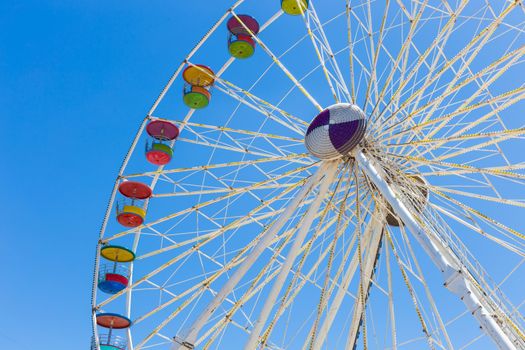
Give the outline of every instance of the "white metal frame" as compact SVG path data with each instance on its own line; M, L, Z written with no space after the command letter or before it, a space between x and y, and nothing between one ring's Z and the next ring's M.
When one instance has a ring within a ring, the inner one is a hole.
M495 343L500 349L511 350L518 349L513 341L518 341L515 335L509 332L508 328L501 326L493 317L491 312L496 306L487 297L483 296L479 290L466 275L470 274L467 268L461 263L459 258L436 236L431 236L432 232L423 228L416 220L402 201L394 188L385 181L381 173L365 155L362 151L357 151L355 155L360 167L377 187L379 191L413 235L441 272L443 277L445 287L460 298L476 319L485 333L493 339Z
M442 161L467 150L451 148L451 152L438 158L426 159L435 150L448 142L479 138L490 138L489 145L514 137L523 135L523 129L506 130L489 135L485 133L462 135L470 128L494 116L525 97L523 87L494 97L487 89L502 73L521 59L525 52L524 47L507 53L476 74L472 73L470 64L485 45L493 40L491 36L515 6L524 6L520 1L509 2L480 33L485 33L472 39L462 51L452 58L446 57L442 49L450 34L458 28L453 27L456 18L451 16L440 32L415 65L408 64L408 55L403 54L415 47L410 34L402 45L401 51L396 58L390 56L395 68L388 74L387 83L379 93L379 71L374 70L381 47L376 48L372 35L368 36L373 63L372 72L367 71L364 63L352 58L353 45L350 19L353 15L358 23L356 30L374 31L371 21L358 18L347 0L348 31L351 72L351 97L335 59L339 52L334 52L324 31L323 24L313 8L302 16L321 64L315 69L322 69L336 99L349 98L355 103L354 65L364 70L358 81L369 79L365 104L373 107L371 130L378 131L379 124L384 123L389 127L378 135L390 143L383 145L388 149L413 146L409 154L411 161L417 164L431 164L437 173L460 175L466 172L506 176L522 180L522 175L509 172L515 169L512 164L498 168L481 169L462 164L446 163ZM379 165L371 163L365 155L359 151L356 155L360 167L370 178L442 272L446 287L461 298L489 336L503 349L514 349L523 340L502 320L496 322L490 311L498 308L489 295L483 295L480 288L472 283L473 277L452 250L428 228L421 225L411 213L408 205L400 200L397 187L386 182ZM308 126L306 122L279 109L280 102L273 105L220 77L235 60L231 58L217 71L217 90L299 134ZM125 159L114 187L100 236L101 241L107 242L129 234L134 234L134 249L139 243L141 230L129 230L110 237L103 236L119 182L145 126L185 65L192 65L190 59L229 15L237 16L234 11L245 0L239 0L219 19L198 43L171 77L142 124ZM462 112L479 108L489 106L493 109L477 121L469 124L449 137L432 139L437 131L445 127L451 119ZM430 120L431 115L440 113L441 101L472 81L479 87L454 113ZM235 280L219 291L205 313L192 327L186 339L194 344L200 330L221 302L231 302L226 298L236 285ZM256 41L262 49L317 109L322 107L308 90L304 89L302 77L295 78L291 70L281 63L281 57L270 51L269 46L256 37ZM423 106L419 106L423 93L448 70L457 73L452 82L440 97ZM436 51L441 53L432 58L430 69L437 74L427 74L423 84L401 104L402 89ZM270 233L264 236L265 244L257 245L255 252L265 248L299 204L296 198L287 208L277 215ZM199 139L183 141L209 146L214 145L192 128L217 129L217 126L189 123L194 111L190 110L179 124ZM338 308L337 302L330 304L327 316L315 341L314 348L321 348ZM410 33L415 31L428 1L420 1L411 9L403 8L404 14L410 20ZM429 109L424 121L440 124L431 132L418 139L421 126L414 122L414 115ZM343 283L338 286L335 300L341 302L357 267L357 261L354 255L353 271L346 271ZM263 152L251 153L270 159L279 157L307 165L303 156L295 154L280 154L276 146L276 155ZM235 271L238 281L258 257L252 253ZM381 101L398 73L403 77L388 104ZM115 299L110 298L97 305L97 287L93 285L93 326L95 337L97 333L95 309ZM247 348L255 343L268 315L263 315L258 319L256 328L252 333ZM234 130L220 125L220 130L271 139L275 136L251 131ZM325 163L304 187L299 197L311 190L319 173L328 169ZM473 195L477 198L518 206L523 203L493 197ZM130 287L125 293L127 316L131 313L132 295ZM407 118L397 113L411 101L416 101ZM261 26L261 32L283 14L280 10ZM215 144L215 147L238 152L244 151L240 145L230 146ZM151 174L153 188L159 180L163 168ZM475 105L476 97L485 92L492 98ZM454 16L460 16L468 1L461 0ZM235 189L231 193L243 191L255 196L251 191L255 186ZM386 33L383 21L379 30L379 44ZM410 132L415 136L400 145L399 140ZM99 243L95 263L95 282L99 264ZM291 266L281 266L280 281ZM320 204L319 198L306 204L311 208ZM273 294L279 294L279 283L274 282ZM463 195L467 192L449 189L449 193ZM300 231L303 236L308 229L306 221ZM498 223L499 227L513 234L520 235ZM158 254L173 248L167 247L151 253ZM286 263L291 265L296 256L290 255ZM462 220L453 213L446 212L456 221ZM470 77L460 80L465 72L471 72ZM128 330L129 345L133 348L131 334ZM459 207L467 211L468 207L458 202ZM393 113L385 113L390 105ZM497 191L487 178L486 183ZM377 103L374 107L372 103L374 95ZM136 348L145 345L146 338ZM268 186L279 186L268 181ZM440 67L440 58L446 63ZM368 2L368 15L372 12ZM382 20L386 20L387 9ZM213 234L220 235L221 229ZM249 161L254 164L260 161Z

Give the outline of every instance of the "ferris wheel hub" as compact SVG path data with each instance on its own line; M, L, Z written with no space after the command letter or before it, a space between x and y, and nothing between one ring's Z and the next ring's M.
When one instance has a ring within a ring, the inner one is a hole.
M367 119L365 114L357 105L345 103L339 103L328 107L315 117L308 128L305 137L305 143L306 147L311 154L316 157L325 160L337 159L348 155L359 143L363 138L365 134L367 123Z

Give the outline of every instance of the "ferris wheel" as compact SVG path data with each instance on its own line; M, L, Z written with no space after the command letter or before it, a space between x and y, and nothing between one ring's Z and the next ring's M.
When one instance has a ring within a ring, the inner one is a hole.
M523 317L525 269L525 158L523 154L525 79L525 8L522 1L352 0L290 0L272 1L238 0L223 14L179 65L142 122L121 167L111 195L97 246L92 302L93 350L155 349L525 349L525 322Z

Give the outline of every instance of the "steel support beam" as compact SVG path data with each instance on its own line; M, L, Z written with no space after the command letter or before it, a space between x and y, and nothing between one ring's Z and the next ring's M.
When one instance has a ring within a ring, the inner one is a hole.
M326 339L335 319L355 273L359 264L359 258L357 248L344 275L341 283L337 291L335 296L329 305L327 313L313 344L312 349L317 350L321 349ZM363 246L367 247L367 251L374 250L374 246L379 245L379 235L377 235L377 231L383 228L383 218L379 217L379 213L374 212L371 219L364 232L362 242Z
M518 349L511 339L515 337L498 323L490 311L498 307L476 287L467 276L470 274L468 270L461 262L457 255L438 237L433 234L431 230L425 230L410 212L400 197L398 189L386 182L383 177L382 169L377 166L359 150L354 153L359 166L378 189L383 197L392 207L395 212L413 235L434 263L441 271L445 287L460 298L476 319L482 329L495 343L499 349L510 350Z
M356 293L357 297L354 307L353 315L348 338L347 339L346 349L354 349L357 341L360 328L362 324L363 315L366 311L365 307L368 301L368 297L377 261L383 235L385 220L382 214L381 215L377 209L374 213L374 217L370 219L371 233L372 237L369 249L364 252L364 257L361 279L357 288L363 288L362 294L358 292Z
M337 171L338 167L337 162L329 162L330 166L326 169L325 176L321 182L317 196L308 209L308 210L291 247L283 264L281 265L279 273L273 284L271 289L267 296L258 318L251 332L248 340L244 347L245 350L252 350L258 347L260 340L260 335L272 310L289 274L293 264L299 254L303 243L309 230L324 199L329 190Z
M288 205L283 213L263 235L259 241L248 255L244 261L228 280L190 327L186 335L182 337L181 342L174 342L171 350L182 350L193 349L199 333L219 306L221 305L224 300L233 290L263 252L270 244L276 235L290 218L303 200L314 187L318 185L320 179L330 167L338 165L330 163L323 163L318 168L316 172L307 182L300 191Z

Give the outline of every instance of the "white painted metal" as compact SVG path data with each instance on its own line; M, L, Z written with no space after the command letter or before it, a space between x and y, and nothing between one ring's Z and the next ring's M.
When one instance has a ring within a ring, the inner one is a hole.
M425 230L415 219L397 194L396 188L390 185L384 180L380 171L374 165L361 151L356 151L355 156L360 167L377 187L385 199L389 202L393 209L442 273L446 288L459 297L476 319L485 333L492 338L496 345L501 349L510 350L517 349L511 339L511 335L506 332L504 328L500 326L492 316L490 310L495 308L479 291L466 276L469 272L456 255L441 240Z
M391 342L392 346L392 350L397 350L397 343L396 324L394 308L393 292L392 281L392 276L390 264L390 249L387 243L385 247L385 254L386 264L388 283L388 299L389 303L390 325L392 341Z
M260 334L273 308L277 298L283 286L295 260L300 251L305 238L318 211L326 195L338 169L338 162L326 162L322 163L327 167L325 175L320 185L318 194L316 198L309 207L307 212L296 236L293 244L283 264L281 265L279 274L273 283L271 290L266 298L264 305L258 318L253 328L250 333L250 336L244 348L246 350L256 349L259 339Z
M359 258L356 251L343 278L343 280L332 302L331 302L324 321L320 328L319 333L314 342L312 349L318 350L321 349L326 339L328 333L331 327L350 284L357 269L359 261ZM374 214L371 219L369 224L365 230L363 240L363 246L368 246L374 232L377 232L377 229L383 227L383 219L379 220L379 216ZM372 246L373 242L369 245Z
M502 105L495 102L501 99L503 103L513 94L518 90L508 91L497 97L486 100L483 97L480 103L476 97L486 96L491 97L488 87L502 74L511 66L518 62L524 51L522 47L499 58L492 64L485 69L481 69L475 74L470 71L470 63L478 54L482 55L484 51L479 52L485 44L492 42L494 38L489 38L494 33L497 26L504 24L500 27L506 27L508 23L502 23L503 18L510 13L510 9L521 5L520 1L509 2L508 8L499 14L492 11L492 7L487 3L486 16L480 16L479 23L481 24L486 21L488 26L476 35L455 57L446 57L442 53L443 59L436 52L442 52L449 37L453 32L460 31L461 23L458 21L462 18L470 21L476 18L468 14L463 14L462 11L468 2L467 0L461 0L452 9L447 2L443 2L446 8L442 9L436 6L436 8L440 13L442 10L442 16L444 20L448 19L445 25L440 24L436 31L437 34L435 39L425 51L420 55L420 59L413 65L409 60L409 55L405 55L400 53L394 63L394 57L390 57L392 65L396 69L392 70L381 93L381 97L378 96L378 83L385 80L379 78L375 71L376 67L377 54L380 50L374 51L374 37L377 37L377 31L372 25L371 19L367 22L366 18L357 15L355 19L357 22L357 29L354 35L352 35L350 19L351 15L350 1L347 0L348 34L348 40L350 55L350 70L352 91L352 95L355 96L355 90L354 83L357 83L358 89L361 82L361 77L355 82L353 69L354 59L353 46L359 42L359 27L366 29L361 31L364 37L360 39L365 39L364 35L368 35L370 42L370 57L373 57L372 67L356 60L356 64L360 66L363 71L369 72L369 86L375 85L375 99L377 103L374 108L382 106L379 102L383 100L387 102L384 98L389 90L386 90L395 87L393 95L385 108L381 111L376 113L372 113L373 122L371 130L375 133L375 138L383 141L392 140L393 144L385 145L388 147L397 147L398 145L394 140L400 140L402 136L412 133L420 129L412 127L408 127L408 123L418 123L425 122L429 120L433 123L441 122L438 127L433 127L431 131L426 134L427 139L437 134L438 131L446 127L451 127L451 132L454 132L453 127L462 125L462 123L453 124L452 118L464 113L471 108L477 108L490 105L492 108L490 112L472 122L465 123L464 129L456 130L456 134L462 134L465 129L473 128L474 126L495 116L501 121L502 128L506 129L498 114L500 112L518 101L522 100L523 95L518 95ZM420 231L413 234L420 240L425 240L422 244L428 252L438 267L442 270L446 282L445 285L459 295L466 290L474 295L472 298L477 298L478 303L486 306L486 309L479 308L475 302L472 304L473 312L476 318L482 317L475 312L486 312L484 317L488 318L488 322L493 321L494 317L489 314L495 311L502 316L497 322L501 324L503 333L514 335L508 327L513 324L505 322L505 313L500 311L489 297L483 295L483 288L474 283L470 286L464 281L472 281L472 277L462 264L446 246L445 242L441 241L438 236L433 236L436 232L422 232L429 229L420 223L416 222ZM437 166L435 172L439 171L447 175L457 175L463 172L477 172L484 175L489 174L500 176L506 169L502 166L491 168L475 168L475 162L469 167L452 163L444 163L445 158L441 158L437 161L433 161ZM190 53L172 76L166 86L148 114L151 117L159 103L171 87L173 83L188 61L201 47L206 40L220 27L229 14L230 9L210 30ZM472 83L473 81L478 85L478 89L474 91L467 91L472 96L467 99L461 98L456 103L462 102L461 106L451 113L436 119L430 118L441 110L441 104L445 98L449 96L453 93L458 96L462 96L459 89ZM403 146L404 151L406 146L406 154L402 151L396 152L401 159L409 160L413 163L420 163L424 160L421 156L443 145L443 143L431 140L430 146L424 150L419 147L408 148L410 145L414 146L418 143L417 139ZM325 62L329 62L329 57L334 60L328 41L324 35L323 30L323 26L331 21L322 24L319 20L312 4L307 15L316 20L314 24L318 24L318 30L314 29L316 39L324 50L328 50L327 56L322 58L321 65ZM237 151L246 152L246 154L270 156L267 149L261 149L263 153L253 153L252 150L227 146L228 148L218 142L211 142L206 139L206 142L201 142L197 144L218 149L227 149L231 151ZM404 7L401 9L410 20L411 24L410 32L414 31L414 33L424 26L422 24L426 22L433 23L425 18L418 15L420 17L413 18L417 11L418 6L416 1L411 15ZM446 72L452 72L454 78L451 83L447 85L447 93L439 95L439 98L433 98L438 94L440 90L437 86L433 88L432 84L442 77L449 73ZM243 94L248 97L247 101L252 104L252 108L264 114L265 111L269 110L273 111L277 107L268 105L264 108L259 107L265 104L263 100L254 95ZM95 310L106 305L117 297L109 297L97 305L97 292L95 283L93 294L93 308L92 321L95 334L98 334L95 316ZM391 277L389 272L389 302L391 311L390 313L392 324L393 349L395 350L396 346L395 334L396 332L395 328L392 295ZM346 280L349 284L351 279L355 272L357 261L356 256L354 256L351 263L345 274L342 285L347 285ZM119 294L126 294L127 315L131 307L131 292L135 293L135 286L133 280L130 278L130 290ZM475 226L467 223L456 216L451 212L444 212L457 221L476 232L486 234ZM402 45L400 52L409 52L411 46L417 42L413 40L413 35L408 35L405 41ZM108 234L104 233L108 215L106 215L101 232L101 238L106 237L105 242L120 238L123 234L104 236ZM392 23L388 23L387 28L380 28L378 47L381 47L382 37L382 32L388 33L389 29L394 28L400 24L393 20ZM168 172L161 167L151 176L153 179L152 186L153 188L160 176L165 176ZM139 136L143 134L141 130L136 138L124 163L119 174L122 175L130 155L134 151L136 142ZM148 252L147 254L156 254L185 245L175 245L167 246L162 245L162 247L153 252ZM467 154L473 150L472 148L465 148L460 146L456 146L459 151L455 153L449 153L445 155L447 158L458 154L458 152ZM507 249L513 248L503 240L487 235L486 237L503 246L504 244ZM506 157L500 150L503 159L506 163L510 170L519 169L519 164L510 164ZM283 14L281 10L266 23L261 27L261 31L276 19ZM412 85L412 89L400 107L400 96L410 90L409 82L417 82ZM217 72L217 76L221 76L222 74L234 60L230 58L223 67ZM421 72L427 73L427 78L421 86L421 79L411 79ZM181 124L181 130L187 125L194 111L190 111ZM119 180L117 179L110 202L108 213L113 207L113 202ZM330 309L328 314L336 315L340 306L333 307L333 302L328 305ZM277 63L279 66L279 60L293 48L286 50L280 57L269 55L274 60L278 60L271 65ZM417 113L426 108L431 108L430 113L424 113L425 119L417 120L422 113ZM99 262L99 256L98 251L100 248L100 243L97 250L97 258L95 264L95 274L98 274ZM287 123L285 121L278 118L273 118L273 114L267 117L282 125ZM337 287L342 300L343 295L348 294L348 290ZM427 5L427 1L423 1L418 4L422 12ZM432 61L429 69L426 58L432 56L436 57ZM403 109L412 110L408 116L403 113L396 113ZM402 77L397 86L393 81L398 74ZM290 123L290 129L297 132L300 128ZM368 5L368 15L372 14L370 4L374 2L366 2ZM289 93L297 87L294 85L292 89L284 96L281 102L285 100ZM235 3L231 9L233 9L245 0L240 0ZM427 96L430 102L427 106L422 106ZM392 187L393 194L399 194L398 188ZM518 174L504 173L504 176L521 176ZM487 178L487 185L497 192L496 188L490 184ZM411 215L405 206L401 202L401 208ZM258 82L266 73L266 71L261 74L258 81L252 86L254 87ZM124 234L135 234L136 230L130 230ZM416 169L417 165L412 164L411 167L404 170ZM498 143L504 139L493 140L499 149ZM200 193L206 193L203 189L204 185L200 185ZM505 60L511 58L514 54L514 58L504 65ZM520 250L516 248L513 252L522 255ZM304 76L307 77L317 69L317 67ZM365 237L363 246L368 246L369 244ZM427 66L428 70L418 69L424 65ZM194 140L185 140L182 138L178 141L189 142ZM329 325L325 332L325 337L331 327ZM232 136L232 141L238 145L237 140ZM237 99L242 102L245 99L238 99L242 96L240 93ZM303 78L299 77L296 81L303 82ZM450 169L454 168L457 170L439 170L443 168ZM434 208L443 212L444 209L440 207ZM137 330L135 335L140 335L142 331ZM229 197L217 198L218 202L219 201ZM369 102L367 93L365 105ZM160 307L155 309L152 313L162 309ZM159 333L158 335L166 339L165 335ZM382 20L386 20L387 10ZM246 191L254 196L256 195L249 190ZM164 264L164 269L172 264ZM129 343L129 348L133 349L133 344ZM335 82L338 84L344 84L344 81ZM207 166L209 166L212 160L210 157ZM510 45L506 52L509 52L512 48ZM258 189L263 189L263 186L257 185ZM419 20L421 22L421 26L416 25ZM461 204L457 204L458 208L463 208ZM487 289L486 293L491 293L491 289ZM525 345L516 347L525 349ZM293 45L301 43L301 39ZM256 137L264 137L260 133ZM148 279L149 275L144 277L149 283ZM215 88L220 91L220 85ZM145 172L139 176L146 176ZM153 226L154 222L147 222ZM161 271L160 267L154 271ZM96 283L97 277L95 276L94 282ZM460 71L455 71L458 66ZM278 154L283 154L279 149ZM222 231L217 231L218 236ZM509 86L508 90L511 90L512 86ZM145 120L141 128L146 124ZM250 185L250 189L256 187ZM143 343L139 343L138 349ZM161 346L157 344L151 347ZM419 155L418 159L413 157ZM463 79L466 73L467 78ZM387 262L387 269L390 267ZM495 33L495 37L500 34ZM356 46L356 51L360 48ZM337 77L342 77L339 73ZM483 77L491 78L487 80ZM216 80L220 83L220 78ZM435 250L439 251L435 255ZM189 313L188 317L193 316ZM220 342L217 346L221 347ZM433 5L428 8L434 8ZM465 74L459 74L464 71ZM333 80L336 77L331 76ZM434 90L429 92L430 88ZM232 191L231 193L240 193ZM481 80L482 86L479 85ZM213 323L214 321L209 322L209 324ZM388 107L391 105L396 107ZM379 174L379 178L383 174ZM476 198L483 199L478 196ZM388 262L388 252L387 254L387 260ZM349 280L346 276L350 276ZM206 338L202 334L201 337ZM408 128L404 129L405 125ZM409 221L404 220L409 224ZM280 101L277 105L279 107ZM145 317L143 315L138 317ZM250 316L250 323L252 321ZM294 81L295 78L290 80ZM250 88L248 92L253 88ZM384 117L388 115L388 118ZM145 346L150 347L151 345Z
M261 239L247 257L243 264L239 267L204 310L194 322L189 329L187 334L183 337L183 344L175 343L172 349L177 350L191 349L193 345L196 341L199 333L211 316L224 300L231 292L271 242L275 236L288 220L311 189L318 184L318 182L328 168L329 164L323 162L319 167L314 175L308 181L282 214Z
M370 247L366 251L364 255L365 258L363 262L364 265L362 269L363 271L361 278L360 285L364 290L362 294L364 299L362 300L361 295L357 293L357 298L355 302L352 320L350 327L349 335L347 339L346 349L352 350L355 346L358 336L359 327L365 311L364 305L366 305L369 286L372 281L373 274L378 252L380 248L380 243L383 236L384 222L385 221L383 215L376 210L373 217L370 220L369 226L371 226L370 234L372 235Z

